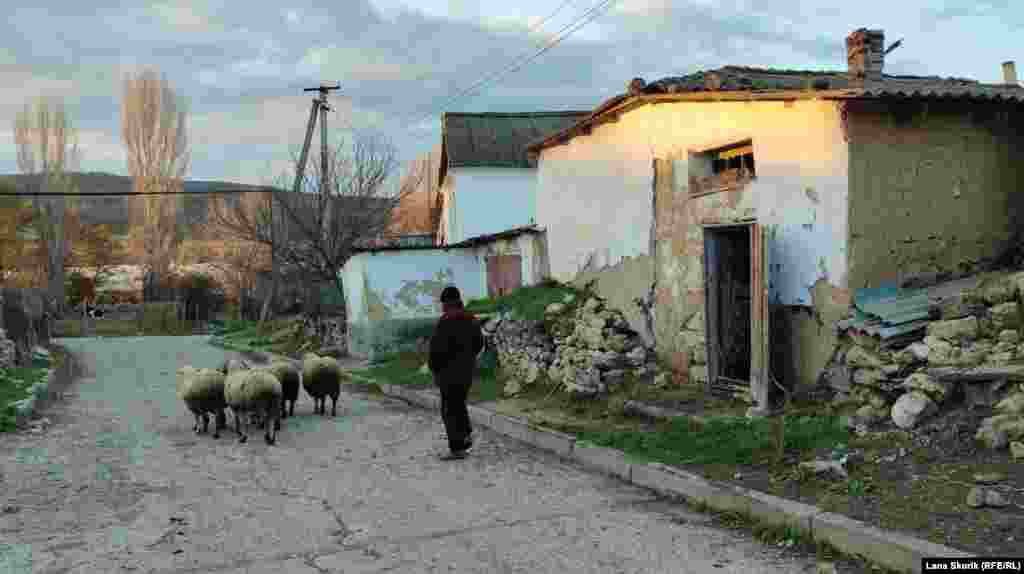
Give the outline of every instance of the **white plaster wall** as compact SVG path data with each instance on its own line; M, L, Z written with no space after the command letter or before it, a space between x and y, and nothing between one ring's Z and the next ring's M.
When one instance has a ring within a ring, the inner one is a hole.
M342 268L341 273L345 292L346 312L347 321L351 323L365 322L367 318L367 310L364 289L365 260L369 254L360 253L351 257Z
M677 102L645 106L623 114L617 122L596 126L591 135L576 137L564 145L543 150L538 167L537 222L547 229L551 276L563 281L571 279L590 255L599 266L615 265L624 258L649 254L653 181L652 158L679 157L676 189L685 194L685 160L688 148L752 138L758 179L749 187L749 213L774 231L769 247L774 298L786 304L810 304L808 288L822 276L837 287L847 287L848 147L843 138L839 110L832 101L801 100L788 103L780 102ZM734 215L737 209L721 209ZM713 216L714 209L702 208Z
M536 208L535 202L536 170L532 168L504 168L465 167L448 169L444 188L449 189L450 207L446 208L447 213L447 243L452 244L475 237L492 234L527 225L535 218Z

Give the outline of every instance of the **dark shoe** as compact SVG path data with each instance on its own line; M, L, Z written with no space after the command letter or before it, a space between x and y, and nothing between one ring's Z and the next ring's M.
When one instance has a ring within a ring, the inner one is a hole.
M445 454L440 457L440 460L445 461L461 460L467 458L467 451L456 451Z
M474 445L474 441L472 435L471 435L465 440L464 444L463 451L468 453L473 447Z

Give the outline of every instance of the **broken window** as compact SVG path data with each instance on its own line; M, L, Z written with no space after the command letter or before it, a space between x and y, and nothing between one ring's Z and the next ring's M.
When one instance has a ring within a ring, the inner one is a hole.
M740 188L756 177L754 154L752 140L747 139L721 146L693 150L689 152L690 195L699 195Z

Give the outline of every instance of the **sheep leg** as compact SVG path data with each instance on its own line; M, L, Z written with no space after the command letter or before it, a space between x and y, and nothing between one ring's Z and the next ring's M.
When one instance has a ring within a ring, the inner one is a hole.
M218 439L220 435L220 430L226 429L226 416L224 410L217 410L215 416L215 426L213 436L214 439Z
M332 396L331 394L332 402L332 417L335 417L337 414L337 406L338 396L337 394L333 394Z
M210 423L209 413L203 413L202 416L203 425L202 428L203 435L209 431L209 421Z
M288 403L286 400L283 400L281 404L281 411L280 418L282 419L286 419L288 415L287 409Z
M193 432L199 435L200 429L200 416L198 412L193 412L194 419Z
M294 417L294 413L295 405L297 401L296 400L292 400L291 402L290 400L290 409L289 416L290 416Z
M246 442L246 436L243 432L242 426L243 422L243 417L244 413L239 412L238 410L232 409L233 417L234 415L235 427L236 432L239 436L239 442L242 443Z

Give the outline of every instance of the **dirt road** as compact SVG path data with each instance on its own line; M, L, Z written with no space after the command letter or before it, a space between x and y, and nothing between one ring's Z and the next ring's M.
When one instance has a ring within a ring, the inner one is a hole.
M217 440L191 433L192 418L175 397L175 372L181 365L216 366L225 352L205 344L206 337L151 337L111 339L68 339L61 342L84 360L89 374L70 386L71 395L42 415L51 421L43 432L0 435L0 573L277 573L434 572L625 573L640 572L793 573L813 571L814 560L762 545L741 535L709 526L708 518L658 500L647 492L591 473L484 431L471 459L444 463L436 458L444 445L438 416L386 399L344 393L337 418L315 417L309 396L301 396L294 418L286 419L277 445L268 447L259 433L241 445L230 431Z

